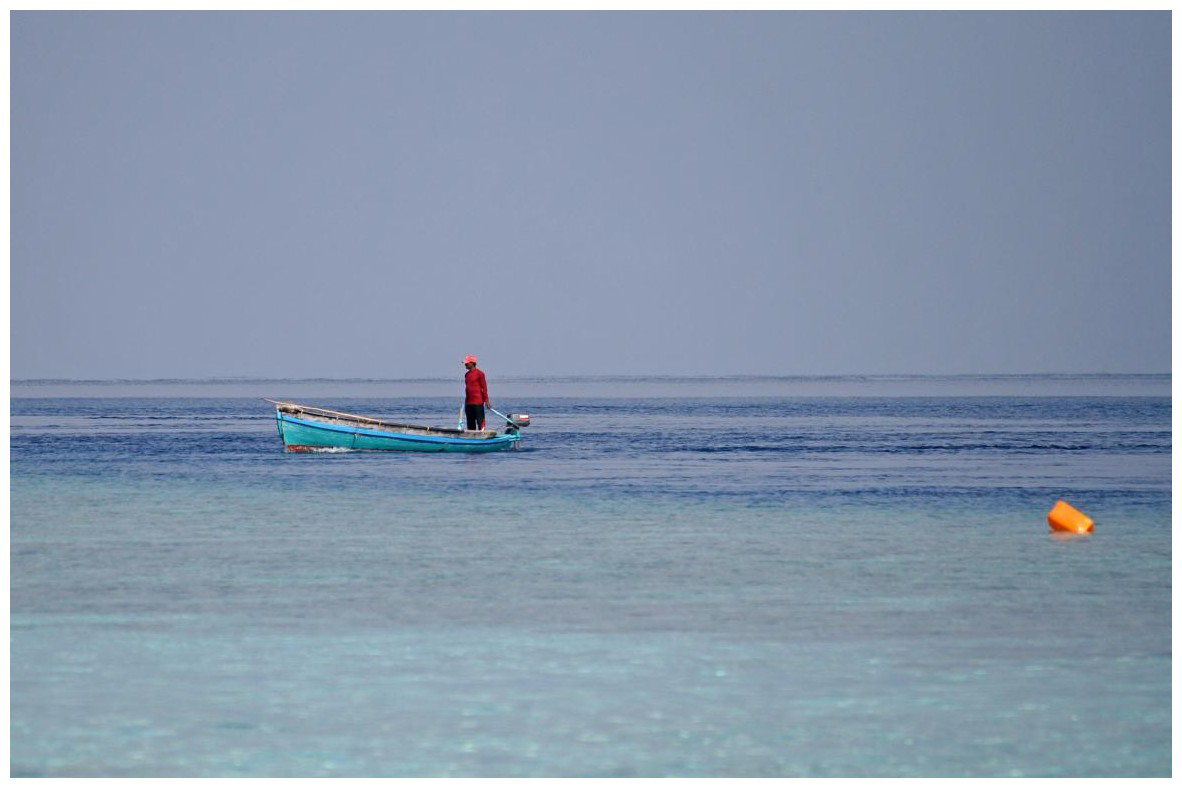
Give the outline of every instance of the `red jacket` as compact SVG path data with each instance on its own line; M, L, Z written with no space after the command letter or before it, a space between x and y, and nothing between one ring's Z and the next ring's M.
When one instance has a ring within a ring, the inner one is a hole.
M488 403L488 396L486 379L484 373L478 368L474 368L465 373L466 404L479 404L483 405Z

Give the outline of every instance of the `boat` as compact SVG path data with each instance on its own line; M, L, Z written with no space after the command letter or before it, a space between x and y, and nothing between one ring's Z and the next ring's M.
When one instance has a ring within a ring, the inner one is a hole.
M276 406L276 420L279 433L287 452L305 452L335 450L381 451L474 452L489 452L518 447L520 428L529 424L529 416L524 414L497 415L507 420L504 431L455 429L404 424L298 404L267 399Z

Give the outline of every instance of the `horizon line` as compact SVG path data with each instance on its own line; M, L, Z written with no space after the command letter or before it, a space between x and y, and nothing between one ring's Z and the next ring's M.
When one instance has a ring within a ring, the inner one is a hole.
M495 376L501 381L583 381L618 382L665 381L672 382L711 381L803 381L919 379L1038 378L1157 377L1172 376L1172 371L1159 372L1008 372L986 373L875 373L775 374L568 374L551 375L525 374ZM208 384L285 382L290 383L399 383L454 382L455 378L427 376L403 377L334 377L213 376L207 377L108 378L10 378L9 385L42 384L169 384L175 383Z

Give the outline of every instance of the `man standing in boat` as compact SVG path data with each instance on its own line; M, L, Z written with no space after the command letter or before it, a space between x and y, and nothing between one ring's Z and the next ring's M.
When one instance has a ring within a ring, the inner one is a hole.
M477 359L473 354L464 358L463 364L467 369L465 376L465 412L468 430L483 430L485 425L485 407L490 405L487 388L486 378L482 370L477 368Z

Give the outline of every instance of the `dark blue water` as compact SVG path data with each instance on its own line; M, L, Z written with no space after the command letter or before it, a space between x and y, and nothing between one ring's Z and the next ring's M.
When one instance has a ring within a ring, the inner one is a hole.
M515 382L492 388L495 403L533 416L520 451L471 456L388 453L284 454L264 395L430 425L453 420L456 398L393 383L270 382L248 397L252 384L14 385L11 406L11 757L14 776L1159 776L1171 773L1171 409L1167 377L908 382L905 396L889 381L712 381L705 388L667 381ZM1095 535L1066 539L1050 535L1045 513L1063 497L1097 520Z

